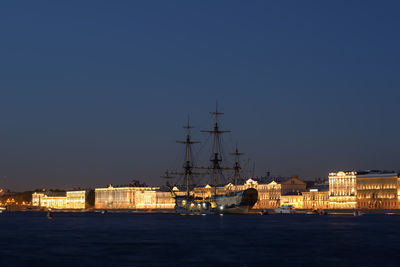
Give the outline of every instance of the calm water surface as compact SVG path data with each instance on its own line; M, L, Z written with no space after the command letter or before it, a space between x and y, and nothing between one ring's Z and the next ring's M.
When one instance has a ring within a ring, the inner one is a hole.
M229 265L250 266L254 265L283 266L307 266L311 265L340 266L398 266L400 261L400 216L368 215L359 217L347 216L328 216L306 215L283 216L279 215L261 216L257 215L239 216L183 216L172 214L154 214L110 213L103 215L96 213L55 213L52 220L46 219L46 213L35 212L0 213L0 266L95 266L192 265Z

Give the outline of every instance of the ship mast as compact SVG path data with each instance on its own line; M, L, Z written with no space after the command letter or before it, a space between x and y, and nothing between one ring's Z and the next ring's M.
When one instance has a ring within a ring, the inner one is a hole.
M191 179L192 171L193 168L191 160L191 145L193 144L200 143L191 140L190 129L195 127L190 125L189 120L189 118L187 124L187 125L182 127L186 129L186 140L184 141L177 141L177 143L180 143L185 145L185 161L183 166L185 179L186 189L186 194L188 198L190 195L190 190L191 182L190 184ZM181 173L174 173L177 174L183 174Z
M166 179L166 184L167 188L171 190L172 194L173 192L173 191L169 182L169 179L174 178L168 174L170 174L168 170L167 170L163 176L160 177Z
M218 111L218 105L217 103L215 112L211 112L209 113L215 116L215 122L213 130L206 130L201 132L206 132L212 134L213 136L213 154L210 160L212 164L213 176L214 194L217 195L216 193L216 189L218 184L218 176L221 169L220 163L222 160L220 150L220 142L219 138L220 134L226 133L231 131L221 130L219 129L218 120L218 116L225 114Z
M240 172L241 168L239 160L239 156L245 154L243 153L239 153L237 145L236 144L236 148L234 153L232 153L230 154L235 156L235 161L233 169L234 169L234 184L235 188L236 188L238 180L240 176Z

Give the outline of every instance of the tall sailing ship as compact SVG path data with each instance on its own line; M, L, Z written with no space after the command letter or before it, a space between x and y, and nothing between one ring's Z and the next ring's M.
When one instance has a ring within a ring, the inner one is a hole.
M183 165L183 172L167 172L165 178L171 178L170 174L183 175L185 182L185 195L179 195L172 190L175 200L175 212L182 214L247 214L252 207L254 206L258 199L258 193L256 189L250 188L243 190L238 190L237 184L241 168L239 161L239 156L243 153L239 153L237 147L235 152L231 154L235 156L234 166L230 167L221 166L222 160L222 156L220 144L220 135L229 131L220 130L218 119L223 113L219 112L217 107L215 112L209 112L216 117L213 130L201 131L209 133L213 137L212 148L212 153L209 166L194 166L191 156L191 145L199 143L191 140L190 128L194 128L189 123L184 127L186 130L186 140L177 142L185 145L185 161ZM211 195L207 197L196 197L192 187L193 176L201 173L194 172L194 169L207 170L212 178L212 186ZM229 170L234 172L233 181L233 188L227 192L220 193L216 190L222 178L222 173Z

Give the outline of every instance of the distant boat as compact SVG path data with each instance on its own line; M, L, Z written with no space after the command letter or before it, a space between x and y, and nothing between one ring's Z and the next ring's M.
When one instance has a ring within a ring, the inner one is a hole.
M269 215L268 211L267 210L263 210L258 214L263 215Z
M289 205L284 205L274 210L275 213L280 214L294 214L295 212L295 210L293 206Z
M48 219L52 219L53 217L53 215L51 211L48 211L47 213L47 217Z
M319 213L319 215L328 215L327 211L323 210L320 210Z
M364 214L360 212L361 211L356 210L354 211L353 212L353 216L360 216Z

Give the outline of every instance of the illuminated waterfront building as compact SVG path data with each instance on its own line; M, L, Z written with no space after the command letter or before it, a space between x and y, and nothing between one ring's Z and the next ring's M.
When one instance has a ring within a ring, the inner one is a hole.
M351 209L356 208L357 204L357 198L356 200L357 190L357 185L356 172L352 171L347 171L345 172L341 171L336 173L329 173L329 205L331 209Z
M304 196L302 195L283 195L281 196L280 197L280 205L282 206L286 205L290 205L297 209L303 209L303 200Z
M298 195L305 191L307 186L305 182L301 180L296 176L293 176L281 183L281 195Z
M118 187L114 188L111 184L108 188L95 188L95 209L110 209L112 208L117 209L124 209L135 208L135 191L138 190L136 187ZM153 190L150 188L146 190Z
M205 199L209 198L214 195L215 190L218 196L219 195L223 195L227 194L231 192L235 192L235 190L244 190L250 187L254 188L255 184L238 185L236 186L231 183L228 184L224 186L219 186L215 189L209 185L207 184L206 186L202 187L195 187L192 191L195 197L201 199Z
M86 209L86 200L87 192L84 190L81 191L67 191L65 196L51 196L44 193L40 193L34 192L32 195L32 206L37 207L49 208L60 209Z
M163 192L157 191L156 194L156 208L159 209L173 209L175 206L175 200L172 195L171 192Z
M270 209L279 207L280 203L281 193L281 185L273 181L267 184L260 184L256 181L252 179L248 179L243 185L237 185L238 190L244 190L250 188L255 188L258 192L258 200L253 209Z
M244 190L249 188L253 188L258 189L259 185L258 182L250 178L251 179L246 180L246 181L243 185L239 185L239 190Z
M172 196L171 192L149 191L136 191L135 194L135 208L138 209L173 209L175 205L175 201L173 197Z
M69 209L85 209L86 207L86 203L87 191L83 190L79 191L67 191L66 194L66 207Z
M236 185L230 183L225 186L220 186L216 188L217 195L222 195L227 194L230 192L235 192L235 190L243 191L249 188L253 188L257 189L258 193L258 201L253 208L256 209L263 209L274 208L279 207L279 202L281 194L281 185L273 181L268 184L260 184L256 181L252 179L248 179L243 185ZM210 198L214 193L214 188L209 185L202 187L197 187L193 190L195 198L205 199Z
M394 209L399 208L399 187L400 183L398 174L393 172L370 171L365 173L359 172L357 175L357 207L361 209Z
M177 196L185 196L186 194L186 192L184 191L180 191L175 185L172 190L173 194Z
M48 196L47 194L41 193L36 193L36 192L32 194L32 206L40 207L49 208L61 209L66 208L66 197L64 196Z
M311 189L307 192L302 192L303 198L303 208L306 209L328 209L329 207L329 191L320 191L317 189Z
M42 202L40 201L44 198L45 194L43 193L38 193L34 192L32 195L32 206L38 207L42 207Z
M214 196L214 188L207 184L203 187L196 187L193 189L193 193L195 198L204 199L210 198L213 194ZM226 188L224 187L217 187L216 192L217 190L217 195L220 195L225 194L226 190Z
M66 201L66 197L52 196L44 196L42 200L41 201L41 207L51 208L58 209L65 209L67 208Z
M95 208L98 209L169 209L174 208L175 202L172 193L168 192L163 192L157 191L160 187L114 187L110 185L108 188L95 188Z
M211 186L207 184L206 186L202 187L198 187L194 188L194 195L196 198L200 198L204 199L209 198L212 196L213 192L212 192L213 190ZM218 191L220 191L219 189Z
M258 190L258 199L259 199L255 206L255 208L262 209L270 209L277 208L280 206L281 192L281 185L276 183L275 181L270 182L272 183L264 184L258 184L256 189Z

